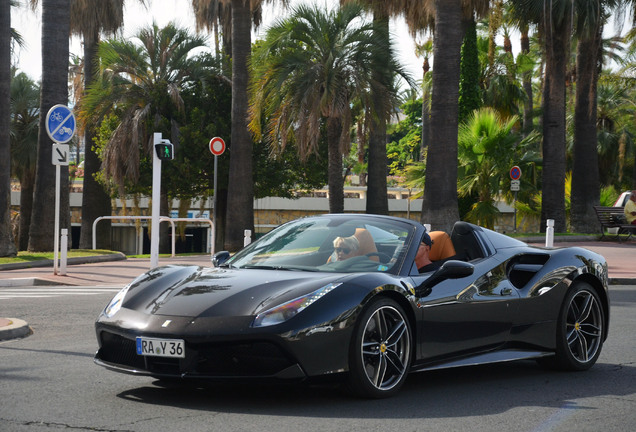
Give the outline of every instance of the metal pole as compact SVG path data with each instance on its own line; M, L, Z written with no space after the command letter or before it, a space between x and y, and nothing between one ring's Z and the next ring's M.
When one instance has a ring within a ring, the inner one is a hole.
M212 226L213 232L212 241L215 242L215 232L217 224L217 180L218 156L214 155L214 182L213 186L214 190L213 203L213 228ZM215 245L216 244L212 243L212 254L215 249Z
M554 219L547 219L546 223L547 227L546 232L546 238L545 247L553 247L554 241L554 223L555 223Z
M150 269L154 268L158 266L159 245L159 231L161 180L161 162L156 153L154 145L161 143L162 137L162 133L153 133L153 147L152 151L153 157L153 171L152 194L151 244L151 252Z
M58 274L58 262L59 240L59 229L60 197L60 167L59 163L56 167L56 181L55 204L54 233L54 269L53 274L56 275Z
M513 203L514 213L514 233L518 232L517 231L517 214L516 203L517 197L517 193L515 190L514 195Z
M61 245L60 268L60 275L66 276L67 272L66 270L67 266L67 259L68 237L68 229L61 229Z

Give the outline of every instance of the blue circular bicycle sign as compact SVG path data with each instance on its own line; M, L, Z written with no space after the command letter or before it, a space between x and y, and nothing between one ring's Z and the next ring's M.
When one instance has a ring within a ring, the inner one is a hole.
M59 104L52 107L47 114L45 124L47 133L52 140L57 143L68 143L74 135L76 127L76 121L73 112L66 106Z

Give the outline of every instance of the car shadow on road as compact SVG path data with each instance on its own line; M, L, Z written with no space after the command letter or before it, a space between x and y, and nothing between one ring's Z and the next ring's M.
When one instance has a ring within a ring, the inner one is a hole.
M577 402L577 400L601 396L623 396L636 393L636 366L597 363L591 370L584 372L565 372L547 371L530 361L517 362L426 372L411 375L399 393L391 399L369 400L354 397L332 385L313 386L297 385L270 385L243 383L239 384L175 385L164 386L162 382L121 392L117 396L130 402L230 413L245 413L297 417L334 418L443 418L490 415L501 413L517 407L529 406L576 409L597 409Z

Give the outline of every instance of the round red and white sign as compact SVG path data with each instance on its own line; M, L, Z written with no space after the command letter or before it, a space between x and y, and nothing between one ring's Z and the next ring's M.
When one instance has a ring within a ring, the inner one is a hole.
M224 153L225 149L225 143L223 139L219 137L215 137L210 140L209 144L209 148L212 154L216 156L219 156Z
M513 166L510 171L510 176L512 180L519 180L521 176L521 170L519 166Z

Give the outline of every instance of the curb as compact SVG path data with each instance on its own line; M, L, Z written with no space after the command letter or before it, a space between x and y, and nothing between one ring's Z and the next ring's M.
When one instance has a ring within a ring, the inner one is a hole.
M612 285L636 285L636 278L609 278L608 284L611 286Z
M6 341L12 339L17 339L26 337L32 334L34 332L32 330L26 322L22 320L13 318L0 318L0 341Z
M31 278L26 278L0 279L0 287L9 288L15 287L34 286L74 286L71 284L46 279L38 278Z
M115 261L126 260L126 256L122 252L117 252L112 254L67 258L67 264L70 265L86 264ZM0 264L0 271L44 267L53 267L54 261L52 260L46 259L42 260L20 263Z

